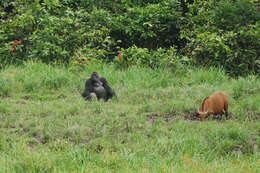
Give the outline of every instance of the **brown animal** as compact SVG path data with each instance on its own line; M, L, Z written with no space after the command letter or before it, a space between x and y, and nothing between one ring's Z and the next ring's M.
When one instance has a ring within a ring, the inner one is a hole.
M222 118L223 110L224 108L225 112L226 119L228 119L228 95L225 93L221 91L216 91L218 92L215 92L211 95L205 98L202 102L199 108L198 114L201 121L202 121L210 115L216 116L217 115L221 115L221 119Z

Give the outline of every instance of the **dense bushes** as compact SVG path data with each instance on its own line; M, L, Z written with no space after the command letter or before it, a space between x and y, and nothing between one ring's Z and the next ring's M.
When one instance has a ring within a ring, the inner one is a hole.
M99 17L95 11L93 16L82 10L75 12L68 9L60 9L59 7L52 6L52 10L47 10L39 4L32 3L31 6L32 10L26 9L23 11L24 15L15 15L10 21L8 20L3 24L3 28L0 36L4 41L1 46L0 53L2 62L6 62L29 59L39 59L45 62L69 62L70 58L74 56L76 51L80 49L92 48L109 50L109 46L104 42L109 42L109 30L105 27L100 27L98 24L94 25L95 20ZM18 40L22 43L19 45L14 45L14 40ZM55 11L56 15L52 15L53 11Z
M259 60L260 50L256 47L260 47L260 33L259 24L255 25L257 26L241 27L240 32L234 33L233 31L227 32L221 35L214 33L210 32L206 32L198 34L191 42L186 45L187 50L189 50L187 53L193 58L196 64L208 65L212 65L216 66L220 65L224 67L227 71L233 74L238 75L247 74L251 72L257 72L259 69L257 60Z
M191 5L191 10L189 14L190 21L194 23L188 23L185 29L186 33L183 32L184 37L190 41L185 45L186 54L192 57L197 64L210 65L221 65L229 72L235 75L247 74L253 72L259 72L258 61L260 58L260 50L256 47L260 47L260 11L252 4L246 0L239 0L234 2L230 1L221 1L218 3L213 3L207 2L207 6L203 3L206 3L201 1ZM198 6L202 6L202 2L207 9L198 12Z
M181 19L179 13L173 10L170 6L166 6L161 4L150 4L145 7L140 7L128 8L127 12L114 18L113 23L112 30L112 36L118 40L122 40L121 46L125 48L129 47L132 45L136 45L139 47L154 49L161 47L169 47L173 45L179 45L179 34L180 30L179 25Z
M260 44L260 11L256 1L242 0L212 0L208 1L178 0L156 0L138 1L134 0L114 1L90 1L78 0L74 1L68 0L53 1L47 0L40 1L8 0L0 3L1 24L0 31L0 57L1 65L20 62L29 59L39 59L44 62L81 62L81 56L89 60L94 59L112 61L119 52L124 52L124 60L120 64L125 67L134 64L143 64L152 67L156 67L161 64L167 64L178 65L179 59L187 59L195 65L223 66L231 75L240 75L260 72L260 54L259 50ZM168 52L172 52L172 46L175 50L173 54Z
M182 65L189 62L189 60L184 57L180 58L177 54L177 49L173 47L166 49L160 48L156 50L150 50L146 48L139 48L134 45L134 46L124 49L122 48L120 53L119 53L115 59L115 60L119 66L120 67L128 67L132 65L147 66L152 67L150 68L167 67L174 67L175 70L182 69L183 67Z

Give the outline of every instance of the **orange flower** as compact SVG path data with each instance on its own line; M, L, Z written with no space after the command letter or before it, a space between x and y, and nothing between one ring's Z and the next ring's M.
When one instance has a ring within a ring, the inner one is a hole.
M78 61L74 61L73 64L79 64L79 62Z
M13 43L13 47L15 47L17 45L22 43L22 41L20 40L14 40Z
M11 49L10 47L10 51L13 51L11 52L15 51L15 49L13 46Z
M13 42L13 43L14 48L17 44L15 39Z
M117 57L120 61L121 58L123 58L123 53L121 51L117 56Z
M21 44L23 42L21 40L17 40L17 44Z
M119 57L123 56L123 53L121 52L116 56Z

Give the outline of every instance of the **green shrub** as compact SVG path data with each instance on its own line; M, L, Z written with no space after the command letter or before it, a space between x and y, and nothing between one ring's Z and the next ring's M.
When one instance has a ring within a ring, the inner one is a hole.
M150 50L150 51L146 48L138 48L137 46L133 46L126 49L121 49L121 51L115 59L115 62L120 66L124 68L133 65L144 66L148 66L152 68L165 67L172 67L179 68L183 67L181 61L185 59L180 59L177 55L177 50L173 47L169 48L171 49L166 49L160 48L156 50Z
M108 20L108 13L103 10L95 10L90 14L83 10L79 10L76 12L72 11L68 8L64 7L60 7L60 3L50 3L46 1L44 4L34 3L29 3L20 10L20 14L15 16L11 19L4 22L0 30L0 38L3 40L0 44L0 60L6 64L10 63L19 62L30 59L37 59L47 63L52 62L56 63L59 62L69 62L79 48L87 49L94 48L99 50L103 50L104 54L103 59L107 54L111 54L111 48L113 45L113 40L109 35L109 30L101 22ZM19 40L19 44L15 43Z
M179 38L179 33L180 13L169 6L162 4L150 4L144 7L139 7L127 8L127 10L124 14L116 16L112 21L111 36L117 40L121 40L122 42L120 45L121 47L126 48L136 45L139 47L154 49L161 47L165 47L164 48L172 46L174 44L178 44Z
M260 48L260 32L259 25L260 13L256 8L253 3L247 0L240 0L235 2L231 1L218 1L210 1L205 4L204 5L207 10L201 11L196 11L195 8L204 3L199 1L191 5L191 9L189 15L191 22L185 26L181 36L189 40L182 52L187 55L193 58L195 64L215 66L222 66L232 75L244 75L252 73L259 73L259 65L258 63L260 55L259 46Z
M235 1L224 1L222 0L212 12L211 19L211 25L216 27L218 30L225 31L233 31L240 30L240 27L243 26L251 25L255 24L255 22L260 20L260 14L258 10L256 8L249 0L238 0L234 2Z
M194 40L187 45L187 49L190 50L189 55L193 57L195 63L197 64L204 65L223 66L227 71L233 75L238 75L249 74L253 72L259 72L259 67L257 62L260 56L260 50L256 47L260 47L260 30L257 23L257 26L250 26L241 28L238 33L230 32L226 32L225 34L221 35L214 33L207 32L199 34Z
M150 0L142 1L132 0L114 1L108 0L92 1L78 0L74 1L70 0L42 1L9 0L0 3L0 20L1 24L0 31L0 67L13 63L22 63L29 59L40 60L47 63L72 63L84 65L94 62L104 61L109 62L115 57L117 52L122 51L127 58L121 65L126 66L138 64L146 65L153 68L161 65L174 64L182 65L175 62L192 60L195 65L222 66L229 74L237 76L260 72L260 55L259 51L260 41L260 11L256 1L246 0L214 0L206 1L200 0L196 1L190 0L183 1L177 0ZM173 59L169 56L173 46L175 50L173 54L180 56ZM87 58L88 62L83 61L81 57Z

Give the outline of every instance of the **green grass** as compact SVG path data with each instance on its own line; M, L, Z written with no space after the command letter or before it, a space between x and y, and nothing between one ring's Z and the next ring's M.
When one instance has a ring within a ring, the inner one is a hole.
M223 70L214 68L206 69L187 68L177 74L174 69L155 69L132 67L123 71L118 70L112 65L97 64L83 68L55 66L29 62L22 66L11 66L0 71L0 166L0 172L154 172L260 172L260 121L256 118L260 118L260 79L255 76L251 76L236 79L228 77ZM203 122L187 120L183 117L196 111L202 99L217 90L222 90L229 94L229 107L234 119L223 121L207 120ZM80 95L84 88L85 79L89 77L92 71L98 71L101 75L105 76L118 95L118 101L114 99L107 102L93 100L89 102L84 101ZM159 117L150 122L148 114L155 113L163 115L171 115L169 121Z

